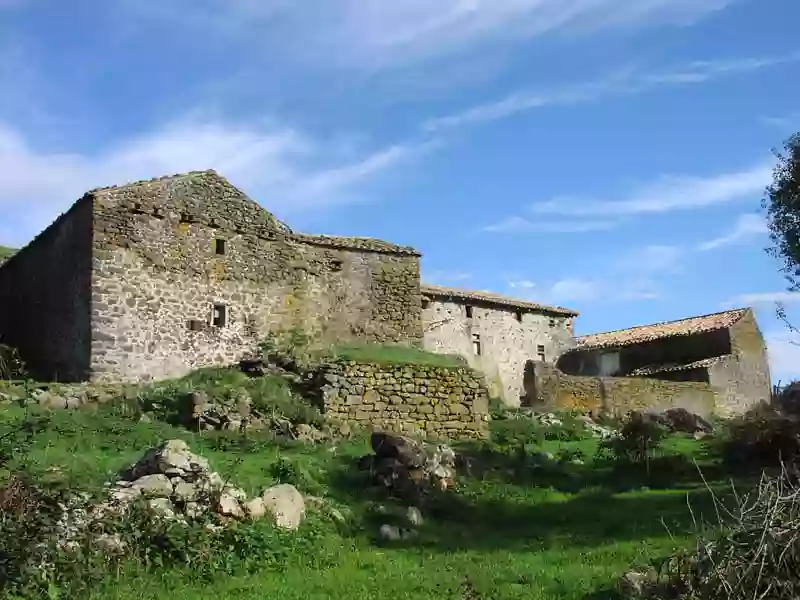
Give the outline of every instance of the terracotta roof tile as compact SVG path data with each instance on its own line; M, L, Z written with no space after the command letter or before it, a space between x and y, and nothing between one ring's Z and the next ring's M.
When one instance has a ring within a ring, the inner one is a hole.
M577 337L577 349L599 348L631 345L668 337L687 335L709 331L728 328L741 319L749 309L741 308L712 314L641 326L620 330Z
M519 308L535 311L570 316L577 316L579 313L570 309L559 307L545 305L527 301L511 298L490 292L484 291L473 291L436 285L422 284L421 291L424 295L433 297L459 299L460 300L474 300L503 306Z

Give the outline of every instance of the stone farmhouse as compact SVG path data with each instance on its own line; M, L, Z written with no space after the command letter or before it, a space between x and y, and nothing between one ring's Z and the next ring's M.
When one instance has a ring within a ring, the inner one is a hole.
M421 284L419 251L372 238L311 235L293 231L214 171L199 171L91 190L0 268L0 341L18 348L35 377L63 381L139 381L179 376L199 367L235 362L269 334L300 328L321 343L392 343L463 355L473 367L484 373L491 391L511 405L544 403L591 408L608 401L606 392L579 400L564 393L566 380L607 389L622 382L633 399L652 395L653 381L665 388L656 395L668 405L684 401L688 389L714 404L721 393L728 405L740 407L770 390L762 337L749 309L677 322L579 338L572 336L575 311L479 292Z

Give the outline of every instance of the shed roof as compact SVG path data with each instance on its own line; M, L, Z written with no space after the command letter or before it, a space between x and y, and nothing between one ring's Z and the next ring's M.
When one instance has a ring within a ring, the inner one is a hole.
M576 338L577 350L586 349L633 345L667 337L681 336L728 328L737 322L748 312L748 308L741 308L693 317L608 332L592 334Z
M506 307L520 308L525 310L570 316L576 316L580 313L570 309L542 304L516 299L485 291L474 291L428 284L421 284L421 294L431 297L446 298L458 300L473 300Z
M703 359L683 364L672 363L668 364L650 365L636 369L629 374L632 376L647 376L659 373L682 371L698 368L708 367L717 362L729 356L724 354L723 356L713 357Z

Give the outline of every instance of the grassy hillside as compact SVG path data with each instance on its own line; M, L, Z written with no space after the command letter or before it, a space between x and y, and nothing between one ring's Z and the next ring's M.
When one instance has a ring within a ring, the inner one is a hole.
M0 245L0 263L1 263L15 253L16 250L11 248Z
M691 544L693 536L687 493L697 518L710 504L710 495L688 458L704 460L708 477L713 478L714 467L705 456L702 442L672 437L650 468L626 468L596 457L597 440L567 430L548 433L529 420L494 421L491 441L459 447L474 460L470 472L462 471L457 487L431 499L423 509L424 520L417 538L388 544L377 541L379 505L392 506L392 499L373 494L355 467L356 458L370 452L367 436L312 445L282 442L265 435L224 432L194 433L159 422L145 422L127 403L98 408L48 413L50 422L36 426L26 452L10 468L23 468L38 480L57 480L71 489L98 489L112 474L139 458L145 449L165 439L180 438L249 494L278 481L293 483L304 493L323 497L348 517L344 526L312 513L297 533L276 535L260 525L244 525L225 556L192 555L176 546L169 551L170 562L132 560L112 569L101 563L98 583L72 597L125 600L142 599L293 599L322 598L355 600L381 598L478 600L614 598L609 586L631 565ZM0 432L38 413L8 406L0 414ZM538 449L564 457L558 468L541 468L534 458ZM187 553L187 561L175 559Z

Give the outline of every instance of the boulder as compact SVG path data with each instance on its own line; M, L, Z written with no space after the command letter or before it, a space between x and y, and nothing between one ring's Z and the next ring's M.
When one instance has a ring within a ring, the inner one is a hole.
M380 459L395 459L400 462L403 466L410 468L420 468L425 464L426 454L421 444L408 437L384 432L373 432L371 436L371 446L376 457Z
M280 528L290 530L297 530L305 516L305 502L301 493L293 486L289 484L280 484L264 490L261 497L267 512L271 514L276 525Z

